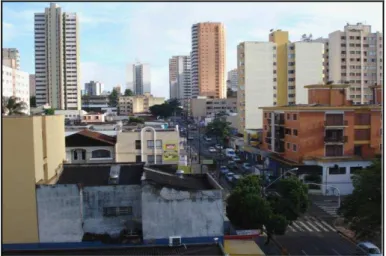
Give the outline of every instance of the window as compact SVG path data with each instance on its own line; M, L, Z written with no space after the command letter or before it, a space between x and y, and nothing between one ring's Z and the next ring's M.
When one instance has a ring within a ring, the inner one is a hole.
M325 155L326 157L330 157L343 156L343 146L341 145L326 145L325 150Z
M296 129L293 130L293 135L296 136L298 136L298 130Z
M329 174L332 175L342 175L346 174L346 167L342 167L334 166L335 167L330 167L329 170Z
M92 158L110 158L111 156L111 152L107 150L94 150L96 151L92 151Z
M290 145L292 144L288 143L287 144L287 149L290 149Z
M103 216L108 217L113 217L127 215L132 215L132 206L126 206L124 207L104 207L103 210Z
M358 156L362 156L362 145L354 145L354 155Z
M363 170L363 167L359 166L357 167L350 167L350 174L356 174L360 171Z
M141 140L136 140L135 143L135 149L141 149Z
M154 155L148 155L147 158L147 163L150 164L154 164Z
M74 160L78 160L78 156L77 151L74 151Z
M296 152L297 150L297 145L295 144L293 144L293 151Z
M297 120L297 114L293 114L293 120Z
M136 163L138 163L142 162L141 155L136 155Z
M157 154L156 159L157 164L161 164L162 162L162 155L158 155Z
M264 113L264 117L267 118L267 113Z
M152 149L153 147L154 149L154 141L152 140L148 140L147 143L147 147Z
M84 150L82 150L82 160L86 160L86 151Z
M291 129L287 128L285 128L285 134L287 135L291 135Z
M287 120L291 120L291 115L289 114L287 114Z
M158 149L162 149L162 140L156 140L156 148Z

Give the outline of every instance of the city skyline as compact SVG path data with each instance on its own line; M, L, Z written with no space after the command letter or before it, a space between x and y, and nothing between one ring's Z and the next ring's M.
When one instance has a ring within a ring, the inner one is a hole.
M329 33L342 29L346 23L354 23L361 22L371 25L374 32L382 30L382 12L381 3L245 3L121 3L86 3L58 3L64 12L75 12L79 15L80 23L80 51L81 73L80 86L91 80L98 80L106 85L106 89L110 90L115 84L125 84L125 67L136 58L152 65L152 95L169 98L169 57L176 55L189 55L191 47L191 26L196 23L210 21L223 23L227 32L226 37L226 72L236 67L237 44L243 41L268 41L269 29L280 29L288 31L291 42L300 40L302 34L313 34L314 38L327 37ZM4 3L3 30L4 28L3 47L16 48L20 51L21 59L21 70L34 74L33 18L35 13L41 12L42 8L48 7L49 3ZM107 49L112 49L119 54L114 55Z

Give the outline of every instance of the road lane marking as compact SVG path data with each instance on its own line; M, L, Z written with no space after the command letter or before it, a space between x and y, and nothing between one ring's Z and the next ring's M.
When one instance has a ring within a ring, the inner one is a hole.
M315 221L314 224L315 224L322 229L324 229L322 230L326 232L330 231L327 229L317 221Z
M331 248L332 251L338 255L342 256L341 255L341 254L335 250L336 249Z
M305 231L303 229L294 222L291 224L300 230L301 231Z
M310 221L306 221L308 224L318 232L321 232L318 228L313 225L312 224Z
M304 250L301 250L301 251L304 255L308 256Z
M293 227L289 225L288 227L290 228L292 232L297 232Z
M322 223L330 229L335 232L336 232L336 229L335 229L329 225L329 224L324 221L321 221L321 223Z
M312 229L311 229L305 225L305 224L300 221L297 221L298 224L300 224L306 229L310 232L312 232Z

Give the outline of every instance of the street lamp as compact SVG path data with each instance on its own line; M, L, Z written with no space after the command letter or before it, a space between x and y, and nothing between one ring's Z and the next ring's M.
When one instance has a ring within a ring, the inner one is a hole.
M291 172L299 170L298 169L298 168L294 168L286 171L280 176L272 182L265 187L263 189L265 195L265 190L273 184L280 179L285 175L288 173L293 173L291 174L296 175L296 174Z
M329 187L335 189L338 193L337 198L338 196L338 208L340 208L341 202L341 195L340 191L337 187L329 185L316 183L308 182L304 183L306 184L315 185L326 186L327 188Z

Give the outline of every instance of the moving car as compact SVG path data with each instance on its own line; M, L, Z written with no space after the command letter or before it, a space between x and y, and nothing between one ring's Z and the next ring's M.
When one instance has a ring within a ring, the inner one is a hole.
M220 169L220 173L224 175L228 174L230 172L228 168L225 166L221 166Z
M233 170L237 170L238 169L237 164L233 161L229 161L227 166L228 166L229 169Z
M375 256L380 256L382 255L380 249L375 245L370 242L361 242L357 244L357 248L356 253L358 255Z
M242 166L244 170L249 171L250 170L252 166L248 163L243 163Z
M208 142L212 140L210 137L204 136L204 140Z
M216 144L215 147L217 149L222 149L224 147L219 144Z
M235 162L239 162L242 160L236 155L232 157L232 160Z
M228 182L231 182L235 174L232 172L227 172L229 173L225 174L225 178L226 178Z
M208 151L212 153L215 153L217 150L213 147L209 147Z
M225 154L226 156L231 158L235 156L236 156L235 151L231 148L226 148L225 150Z

